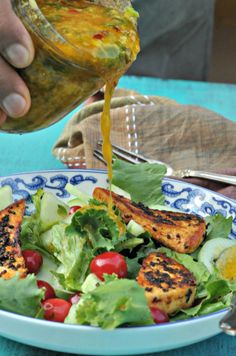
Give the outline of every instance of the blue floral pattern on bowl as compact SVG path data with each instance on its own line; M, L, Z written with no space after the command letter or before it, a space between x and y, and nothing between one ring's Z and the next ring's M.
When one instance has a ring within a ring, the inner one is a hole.
M70 198L70 194L64 189L67 183L77 186L84 191L91 194L96 186L107 187L107 177L105 171L89 170L63 170L59 171L47 171L18 174L6 177L0 177L0 186L10 185L15 199L23 198L27 200L28 204L27 212L30 213L30 209L31 195L36 193L38 189L44 189L53 192L61 199L66 201ZM173 179L165 178L162 187L165 198L166 205L186 212L193 213L203 216L210 215L214 215L219 212L226 217L233 216L233 225L230 237L236 239L236 201L214 192L182 181L178 181Z
M96 185L97 179L93 176L86 176L82 174L77 174L70 178L64 174L56 174L49 177L46 177L40 174L33 176L29 176L29 180L32 179L29 182L28 179L22 178L17 177L17 178L8 177L1 180L0 186L3 186L7 185L12 187L13 194L23 198L27 200L30 200L31 195L35 193L37 190L46 188L50 190L54 191L55 195L61 198L68 198L70 195L65 189L66 184L69 183L73 185L78 185L85 181L89 181Z

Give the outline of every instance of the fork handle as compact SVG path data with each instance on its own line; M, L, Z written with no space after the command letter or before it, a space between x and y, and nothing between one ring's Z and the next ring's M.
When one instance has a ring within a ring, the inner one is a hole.
M230 311L222 318L219 324L220 328L227 334L232 336L236 336L236 304L232 304Z
M193 177L206 179L216 181L233 185L236 185L236 176L233 176L215 173L211 172L201 171L197 171L189 169L185 169L183 170L174 172L176 173L176 176L179 176L183 178L186 177Z

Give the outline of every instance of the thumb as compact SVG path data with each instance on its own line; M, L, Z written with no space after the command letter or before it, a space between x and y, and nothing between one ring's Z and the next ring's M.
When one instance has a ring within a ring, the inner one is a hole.
M10 0L0 0L0 54L13 66L17 68L23 68L28 66L32 61L34 57L34 49L32 41L30 36L24 26L14 12L12 8Z

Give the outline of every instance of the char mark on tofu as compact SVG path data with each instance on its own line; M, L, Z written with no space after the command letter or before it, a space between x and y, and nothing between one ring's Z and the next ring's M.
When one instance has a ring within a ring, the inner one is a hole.
M11 278L18 272L21 277L25 277L27 272L25 265L24 259L21 252L19 237L20 229L24 212L25 206L25 202L23 199L19 201L12 204L0 212L0 278L9 279Z
M142 266L137 277L137 282L144 288L149 307L157 307L168 314L172 314L177 312L181 309L189 308L193 304L196 292L196 282L194 277L190 271L176 261L171 258L168 258L165 254L154 252L144 259Z
M205 237L206 229L206 224L203 219L193 214L150 209L141 203L135 203L128 199L113 193L112 192L113 205L120 211L122 219L127 223L132 220L141 225L144 229L150 233L153 239L165 246L180 253L191 253L197 249ZM109 191L101 188L96 188L93 194L94 198L100 201L107 203L109 198Z

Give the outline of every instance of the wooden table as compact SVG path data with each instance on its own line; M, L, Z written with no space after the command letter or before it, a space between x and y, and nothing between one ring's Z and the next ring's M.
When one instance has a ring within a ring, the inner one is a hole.
M127 77L121 79L119 86L138 91L144 94L148 94L164 96L174 99L178 102L184 104L199 105L219 113L236 122L236 85L219 84L170 80L162 80L150 78ZM0 133L0 149L1 153L0 170L0 175L3 176L18 172L25 172L50 169L59 169L65 167L51 155L51 150L54 143L60 134L65 124L71 115L69 115L57 124L45 130L34 133L21 136ZM170 356L168 355L183 356L215 356L236 355L236 336L235 338L221 334L215 337L200 343L173 351L160 353L157 355ZM15 355L20 356L33 356L40 355L50 356L62 355L58 353L42 350L17 343L0 337L0 356L11 356Z

